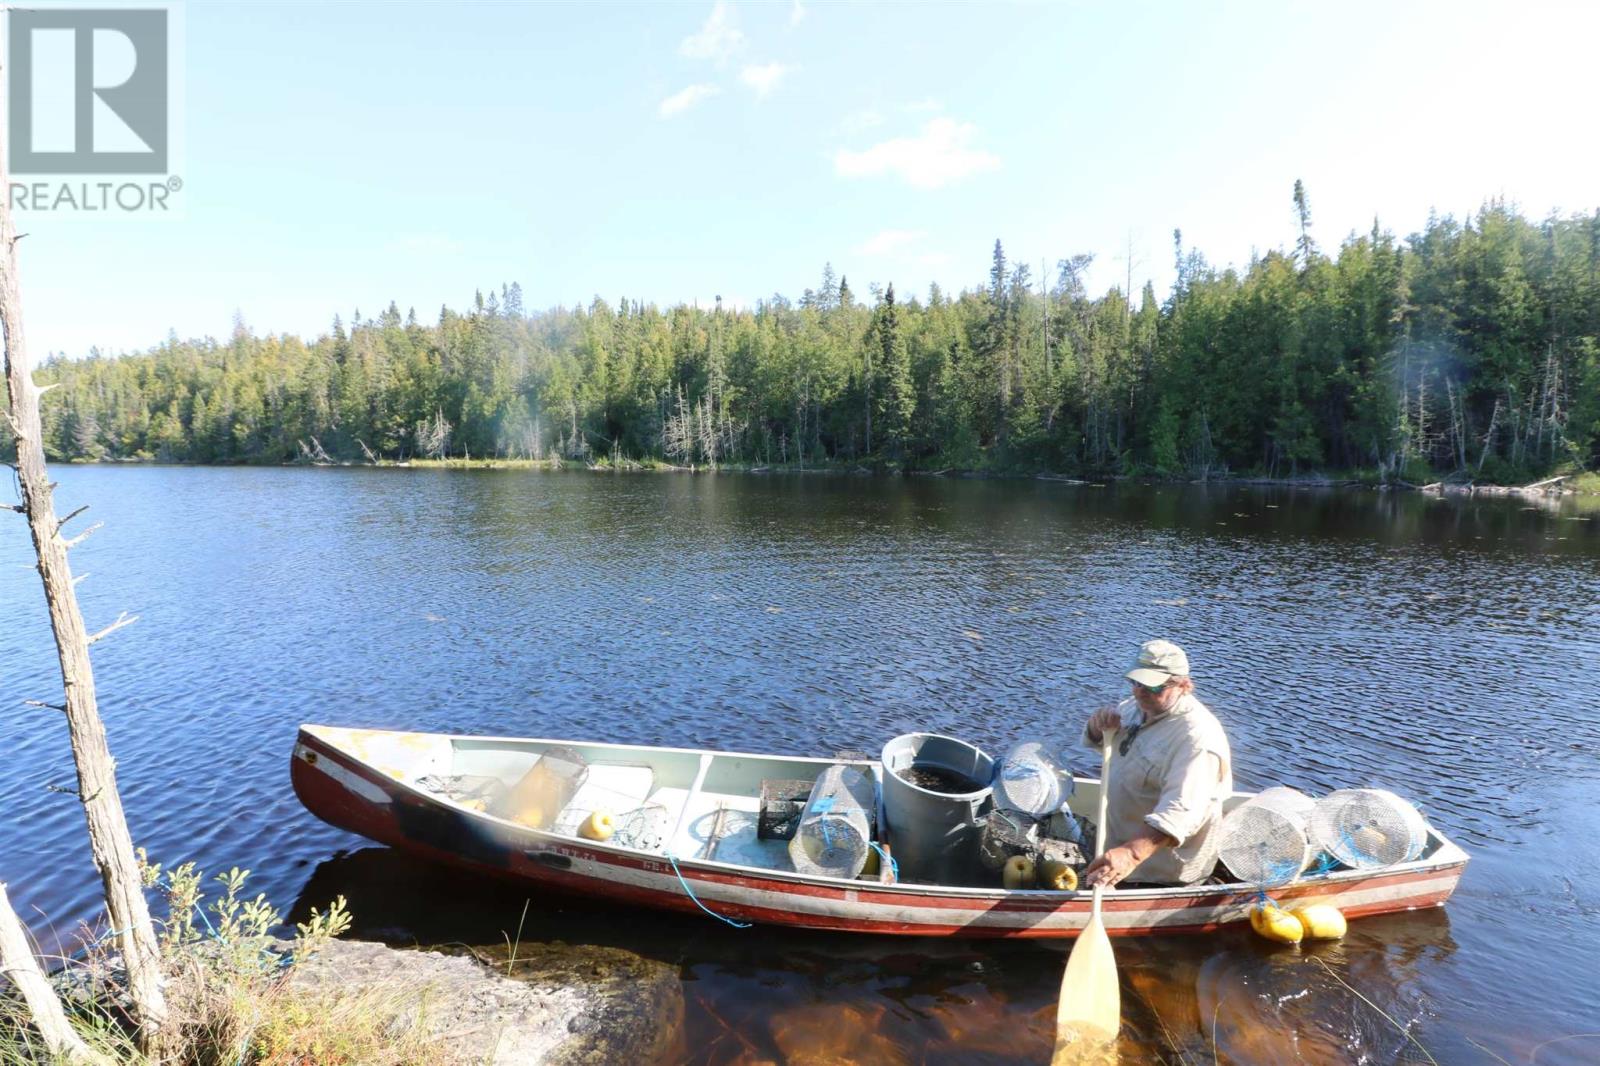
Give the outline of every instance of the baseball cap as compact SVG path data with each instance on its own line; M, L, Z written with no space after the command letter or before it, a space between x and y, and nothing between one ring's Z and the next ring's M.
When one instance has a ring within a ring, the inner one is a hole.
M1125 676L1132 681L1150 688L1159 687L1175 676L1189 676L1189 666L1186 654L1178 645L1166 640L1151 640L1142 645L1133 668Z

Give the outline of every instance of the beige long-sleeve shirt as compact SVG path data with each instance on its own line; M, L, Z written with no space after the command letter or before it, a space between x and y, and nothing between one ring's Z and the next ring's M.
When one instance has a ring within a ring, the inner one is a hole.
M1225 732L1216 717L1194 696L1186 695L1166 714L1142 724L1137 711L1116 736L1116 750L1110 765L1106 847L1118 846L1151 826L1178 842L1175 848L1161 847L1127 875L1126 881L1161 883L1193 883L1209 876L1216 864L1216 828L1221 818L1223 801L1232 793L1231 753ZM1132 732L1125 755L1121 748Z

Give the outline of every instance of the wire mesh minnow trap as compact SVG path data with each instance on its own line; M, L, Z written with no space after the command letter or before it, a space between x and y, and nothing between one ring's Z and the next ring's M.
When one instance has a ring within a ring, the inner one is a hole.
M1314 852L1307 823L1315 804L1311 798L1292 788L1280 786L1259 793L1227 814L1218 828L1218 857L1236 879L1262 887L1286 884L1300 876L1309 864Z
M1316 801L1309 822L1313 844L1346 866L1357 869L1374 868L1413 860L1420 856L1427 842L1427 822L1414 806L1393 792L1379 789L1348 789L1336 791Z

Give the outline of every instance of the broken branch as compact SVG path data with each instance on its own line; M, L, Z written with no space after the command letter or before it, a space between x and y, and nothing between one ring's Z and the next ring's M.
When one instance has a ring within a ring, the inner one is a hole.
M58 534L70 521L88 509L88 504L78 508L57 522L56 530Z
M88 637L87 642L91 646L112 632L118 629L137 621L139 616L131 616L123 611L115 622L98 632Z
M68 708L64 705L29 699L23 701L25 705L51 709L66 713Z
M103 522L97 522L86 529L78 535L72 538L63 541L63 548L69 550L80 544L96 531L103 526Z

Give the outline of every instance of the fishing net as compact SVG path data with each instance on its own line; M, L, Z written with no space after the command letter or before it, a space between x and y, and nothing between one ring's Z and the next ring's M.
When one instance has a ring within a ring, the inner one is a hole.
M1349 789L1336 791L1316 801L1310 817L1310 829L1315 847L1327 852L1344 865L1356 869L1374 868L1414 860L1420 855L1427 841L1427 823L1414 806L1393 792L1377 789Z
M672 825L672 814L665 806L658 804L648 804L625 812L617 817L615 830L610 841L620 847L652 852L658 852L664 850Z
M997 806L1040 818L1046 817L1059 808L1063 799L1061 777L1056 759L1046 752L1044 745L1036 742L1025 742L1015 746L1002 760L994 781L994 792Z
M1021 812L1013 810L993 810L984 818L978 852L980 860L991 871L1000 871L1013 855L1031 855L1038 847L1038 827L1034 819Z
M1263 791L1228 813L1218 828L1218 858L1238 880L1262 887L1286 884L1300 876L1310 862L1314 852L1307 823L1316 802L1293 788L1280 786Z

